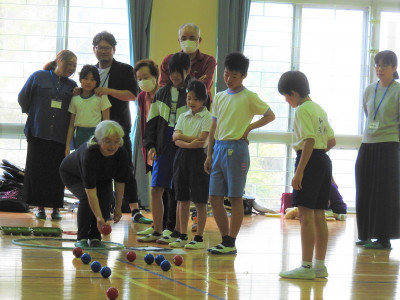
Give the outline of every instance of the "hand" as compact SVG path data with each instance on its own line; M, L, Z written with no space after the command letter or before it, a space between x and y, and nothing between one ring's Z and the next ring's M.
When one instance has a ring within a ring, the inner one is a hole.
M208 174L210 174L212 165L212 159L207 156L207 157L204 164L204 171Z
M100 97L104 95L108 95L108 89L103 87L96 87L98 88L94 89L95 94Z
M154 147L152 148L148 151L148 157L152 160L157 160L157 157L156 150Z
M78 96L81 92L81 88L77 87L76 86L73 90L73 96Z
M189 143L189 144L193 146L193 148L202 148L204 144L204 142L197 139L194 139L193 141Z
M65 156L68 156L70 153L70 146L68 145L66 145L65 152Z
M114 213L114 218L113 216L114 223L118 223L120 220L122 216L121 208L117 209L118 208L115 208Z
M102 230L101 231L102 226L106 224L105 219L104 221L103 217L97 217L97 227L100 233Z
M241 140L245 140L248 145L249 145L249 143L248 136L249 132L250 131L246 130L241 138Z
M292 185L293 189L297 190L301 190L302 188L302 183L303 175L302 171L301 173L296 171L296 172L292 180Z

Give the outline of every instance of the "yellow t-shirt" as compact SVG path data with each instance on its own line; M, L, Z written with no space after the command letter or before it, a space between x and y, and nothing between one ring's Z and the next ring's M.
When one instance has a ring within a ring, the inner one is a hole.
M252 92L247 89L244 89L237 93L231 94L226 90L219 93L215 96L212 107L212 117L217 119L217 125L214 136L215 140L239 140L243 135L255 115L264 115L269 110L269 106L265 102L260 99L256 93Z

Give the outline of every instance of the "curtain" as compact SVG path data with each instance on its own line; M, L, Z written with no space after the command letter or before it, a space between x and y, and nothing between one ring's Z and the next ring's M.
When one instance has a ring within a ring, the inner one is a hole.
M152 4L153 0L127 0L128 13L129 17L130 48L131 50L131 63L133 66L136 62L149 56L150 32L150 27ZM139 108L136 100L134 103L134 112L136 115L134 123L132 127L130 136L132 143L134 174L137 183L138 197L141 205L147 207L150 205L149 192L149 176L146 172L145 163L142 155L141 148L142 147Z
M223 79L224 67L224 61L227 54L237 51L243 52L244 48L246 34L250 8L251 0L219 0L218 9L218 18L217 67L217 75L216 86L217 92L227 89Z

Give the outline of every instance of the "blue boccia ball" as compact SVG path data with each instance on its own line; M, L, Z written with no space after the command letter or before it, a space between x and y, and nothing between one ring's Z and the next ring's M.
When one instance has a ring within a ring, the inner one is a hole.
M91 270L96 273L100 271L101 270L101 266L100 262L96 261L93 261L91 264Z
M154 257L153 255L149 253L150 254L146 254L144 257L145 262L149 265L153 263L154 261Z
M171 267L171 263L167 260L165 260L161 262L160 266L163 271L167 271L170 270Z
M164 256L160 254L161 255L157 255L155 258L155 260L156 264L160 266L161 264L165 259L165 258Z
M84 253L81 257L81 261L85 264L89 264L92 258L91 258L90 254L86 253Z
M104 267L102 267L100 271L100 273L104 278L108 278L111 274L112 273L110 268L106 266Z

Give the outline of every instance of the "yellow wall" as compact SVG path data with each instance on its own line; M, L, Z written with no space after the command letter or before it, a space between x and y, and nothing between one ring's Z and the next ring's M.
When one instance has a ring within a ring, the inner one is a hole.
M217 22L218 0L153 0L150 35L150 58L160 65L163 59L166 55L180 51L180 46L178 40L178 30L181 25L185 23L193 23L199 26L201 31L201 36L203 40L198 48L203 52L216 57Z

